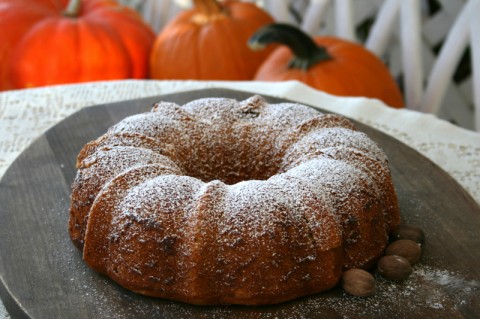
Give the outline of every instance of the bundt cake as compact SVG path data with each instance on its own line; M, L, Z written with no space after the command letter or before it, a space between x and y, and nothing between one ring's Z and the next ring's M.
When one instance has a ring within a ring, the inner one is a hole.
M336 285L345 269L356 267L369 268L382 255L390 232L399 225L399 210L386 156L372 140L357 130L351 122L341 116L321 113L307 106L292 103L268 104L261 96L254 96L244 101L222 98L207 98L193 101L182 106L160 101L147 113L130 116L109 129L106 134L84 146L77 158L78 173L72 186L69 231L74 244L82 251L85 262L92 268L137 293L195 304L272 304L323 291Z

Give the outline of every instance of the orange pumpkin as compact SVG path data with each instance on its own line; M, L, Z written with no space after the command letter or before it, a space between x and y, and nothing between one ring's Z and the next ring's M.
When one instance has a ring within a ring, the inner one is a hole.
M257 31L249 40L249 46L255 50L262 49L270 43L280 43L286 45L277 48L258 70L255 76L255 80L273 81L297 80L317 89L339 96L361 96L380 99L389 106L399 108L404 106L402 95L395 81L384 63L373 54L362 46L352 42L332 37L317 37L313 39L297 28L286 24L272 24Z
M144 23L139 15L131 9L120 5L114 0L0 0L0 90L23 88L65 83L128 78L147 78L149 56L155 35L149 26Z
M153 79L189 79L212 80L251 80L259 66L270 52L252 52L246 44L249 37L260 27L272 23L273 19L264 11L254 4L236 1L227 1L220 3L214 0L195 0L193 9L182 12L165 26L156 39L150 61L150 74Z

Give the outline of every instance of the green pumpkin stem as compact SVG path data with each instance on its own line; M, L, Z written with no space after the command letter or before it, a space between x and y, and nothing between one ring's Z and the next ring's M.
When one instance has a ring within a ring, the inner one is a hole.
M279 23L274 23L264 27L255 32L248 41L249 47L253 50L260 50L264 48L269 44L274 43L278 43L286 45L292 52L294 56L289 65L290 68L296 68L306 70L320 62L332 58L328 53L326 49L316 44L311 37L296 27L287 24Z
M82 2L82 0L70 0L64 12L63 13L64 16L74 18L78 17L78 15L79 15Z
M204 14L207 16L213 16L221 14L223 11L222 6L216 1L218 0L194 0L194 7L198 9Z

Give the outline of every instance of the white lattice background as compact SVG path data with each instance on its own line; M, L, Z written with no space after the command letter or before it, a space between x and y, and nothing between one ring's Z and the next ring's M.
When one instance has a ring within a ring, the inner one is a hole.
M421 30L423 73L424 74L423 83L431 72L437 54L448 32L464 4L466 0L421 0ZM467 50L464 57L457 68L457 71L448 88L437 115L442 118L469 129L474 129L472 82L469 50ZM278 21L287 22L302 26L313 34L337 34L335 19L335 5L328 6L321 23L314 20L305 22L306 16L312 17L312 8L320 3L329 2L326 0L257 0L256 2L267 9ZM155 31L159 32L168 20L184 8L189 6L190 0L120 0L125 4L131 6L139 11L147 22L151 24ZM363 44L367 34L384 0L352 0L353 22L356 28L356 40ZM390 41L387 52L380 57L386 62L401 86L403 81L402 51L400 45L398 27L396 32ZM343 0L332 0L337 4Z

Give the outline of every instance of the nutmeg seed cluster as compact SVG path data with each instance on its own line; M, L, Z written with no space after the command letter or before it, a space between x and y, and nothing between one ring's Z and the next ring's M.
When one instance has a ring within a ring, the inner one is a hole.
M422 253L422 246L425 241L425 234L419 227L409 224L402 224L391 236L393 242L388 245L385 251L385 255L378 261L377 266L378 273L383 277L389 280L398 281L402 281L408 278L413 271L412 266L416 263L420 261ZM364 297L370 296L375 293L376 285L374 276L368 271L361 269L350 269L343 274L342 279L342 287L348 293L355 296Z
M345 291L352 295L363 297L370 296L374 294L376 287L376 283L374 278L372 274L365 270L354 268L356 269L351 269L345 272L342 277L342 285Z
M411 265L406 258L396 255L389 255L381 258L378 263L377 266L379 274L383 276L384 278L395 281L401 281L407 279L413 271Z

